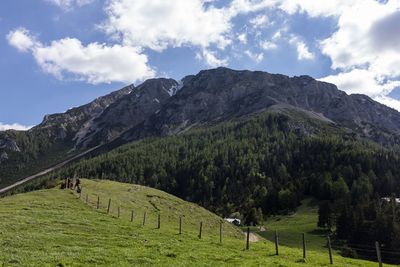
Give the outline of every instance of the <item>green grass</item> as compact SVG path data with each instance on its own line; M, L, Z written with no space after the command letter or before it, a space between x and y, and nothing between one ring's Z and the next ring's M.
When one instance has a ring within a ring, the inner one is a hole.
M0 199L0 266L147 266L151 265L164 266L329 266L328 254L310 251L305 265L302 259L301 250L281 246L280 256L274 256L274 248L272 242L266 241L251 244L249 252L244 250L245 245L244 238L237 228L225 223L223 245L219 244L218 226L221 219L200 207L186 202L160 191L140 186L104 181L95 181L83 180L83 194L80 200L71 191L56 189L43 190L10 196ZM376 266L376 263L358 260L346 259L335 255L335 266ZM204 221L204 232L201 241L197 237L199 220ZM183 234L178 235L178 217L184 215ZM112 200L112 214L106 214L106 207L109 196ZM156 229L158 209L161 215L161 229ZM143 213L146 209L148 217L146 225L142 226ZM96 210L97 194L101 200L101 208ZM130 210L135 210L134 222L130 222ZM116 217L117 206L121 206L121 218ZM86 193L89 193L89 205L85 205Z
M313 250L323 252L327 252L326 243L327 243L326 238L327 233L322 229L317 227L318 217L318 205L313 199L305 199L294 214L283 216L272 216L268 218L264 225L267 231L257 233L260 235L273 242L275 231L278 231L279 243L282 245L295 248L302 248L302 233L306 233L306 242L308 250Z

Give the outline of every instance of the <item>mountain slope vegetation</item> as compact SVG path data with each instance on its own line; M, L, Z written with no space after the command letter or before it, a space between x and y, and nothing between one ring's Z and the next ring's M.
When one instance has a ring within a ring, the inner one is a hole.
M300 130L296 125L300 118L293 121L286 115L265 113L251 118L204 128L193 129L185 134L162 138L148 139L126 145L101 155L78 162L53 174L52 178L74 176L103 179L108 178L119 181L142 184L164 190L182 198L199 204L223 216L228 216L234 213L242 216L246 224L260 224L264 215L275 214L285 214L296 210L302 199L311 196L321 201L321 211L326 211L321 216L319 225L337 233L338 238L368 243L379 241L387 247L396 248L399 236L399 207L383 204L381 198L399 194L399 158L397 154L368 141L361 141L336 129L338 134L332 134L335 130L334 125L321 122L307 129ZM349 210L357 211L351 214Z
M219 244L218 224L221 219L199 207L157 190L129 184L122 184L106 181L91 181L82 179L83 191L81 199L70 191L56 188L9 196L0 199L0 262L4 266L86 266L90 265L103 266L216 266L305 266L321 266L328 265L329 261L327 253L309 251L305 262L300 249L281 247L279 256L274 256L274 246L270 241L264 241L250 244L250 250L246 251L243 236L237 236L237 229L224 222L223 244ZM359 260L349 259L334 255L334 266L375 266L376 263ZM197 225L199 219L203 220L205 228L201 239L197 238L198 230ZM183 215L183 232L179 236L177 216ZM146 223L143 227L141 212L146 207L148 214ZM156 229L156 215L159 211L161 215L161 229ZM110 214L106 213L107 198L112 198L112 206ZM117 219L116 206L121 205L121 217ZM135 210L134 222L130 222L130 210ZM101 198L100 209L96 209L97 195ZM89 205L85 204L86 191L89 195Z

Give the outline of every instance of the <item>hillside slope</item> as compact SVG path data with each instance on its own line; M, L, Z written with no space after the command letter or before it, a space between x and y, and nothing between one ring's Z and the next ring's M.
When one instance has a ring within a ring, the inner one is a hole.
M249 251L245 251L243 237L237 236L237 229L224 223L224 234L223 245L219 244L218 230L211 226L220 221L218 217L192 204L185 202L160 191L144 187L105 181L93 181L83 180L83 192L88 192L90 205L85 205L86 193L79 199L71 191L57 189L41 190L0 199L0 266L133 266L137 265L178 266L304 266L301 250L281 247L280 256L273 256L274 246L269 242L252 243ZM321 266L328 265L328 254L310 252L306 261L307 266ZM376 263L358 260L346 259L339 256L334 256L335 266L375 266ZM106 214L103 201L100 209L96 210L94 206L98 196L102 199L112 198L112 214ZM197 227L194 227L200 218L204 221L205 226L202 240L197 239ZM185 216L182 235L177 234L178 228L176 219L180 214ZM161 229L155 229L156 219L154 209L161 209ZM140 213L145 208L149 211L146 225L142 227L142 217ZM125 209L137 211L132 223L125 213ZM121 205L121 218L115 218L116 204Z

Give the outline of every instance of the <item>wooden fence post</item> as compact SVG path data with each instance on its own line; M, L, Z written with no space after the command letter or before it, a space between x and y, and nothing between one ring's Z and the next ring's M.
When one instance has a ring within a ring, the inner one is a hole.
M65 183L65 189L68 189L68 178L66 178Z
M118 205L118 219L120 216L120 207Z
M99 209L100 203L100 199L98 195L97 202L97 209Z
M249 250L249 245L250 231L250 227L248 227L247 230L246 245L246 250Z
M329 254L330 264L333 264L332 251L330 238L331 237L327 236L328 248Z
M182 216L180 216L179 219L179 234L182 234Z
M222 232L223 222L220 222L220 230L219 228L220 232L219 230L220 238L220 242L222 245Z
M111 205L111 199L109 199L107 211L107 214L109 214Z
M131 214L131 222L133 222L134 212L132 209Z
M278 233L276 229L275 232L275 245L276 255L279 255L279 244Z
M160 213L158 213L158 220L157 229L160 229L161 224Z
M378 263L379 263L379 267L382 267L382 260L381 256L380 245L378 241L376 241L375 244L376 251Z
M202 222L200 222L199 231L199 233L198 238L201 239L202 237Z
M302 234L302 239L303 243L302 241L303 245L303 259L307 258L306 257L306 246L305 233Z
M143 217L143 227L145 225L146 219L146 212L145 210Z

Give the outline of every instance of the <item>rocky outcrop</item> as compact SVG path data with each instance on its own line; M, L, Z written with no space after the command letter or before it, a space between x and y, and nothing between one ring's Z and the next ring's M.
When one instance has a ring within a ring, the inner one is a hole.
M108 142L118 137L127 130L138 125L160 110L164 103L180 89L180 84L176 81L172 79L151 79L146 81L135 89L129 94L110 105L101 115L92 120L91 125L87 127L84 131L77 134L77 147L89 147Z
M7 137L3 139L0 139L0 151L3 150L3 151L6 150L17 152L19 152L21 151L16 142L16 141Z

